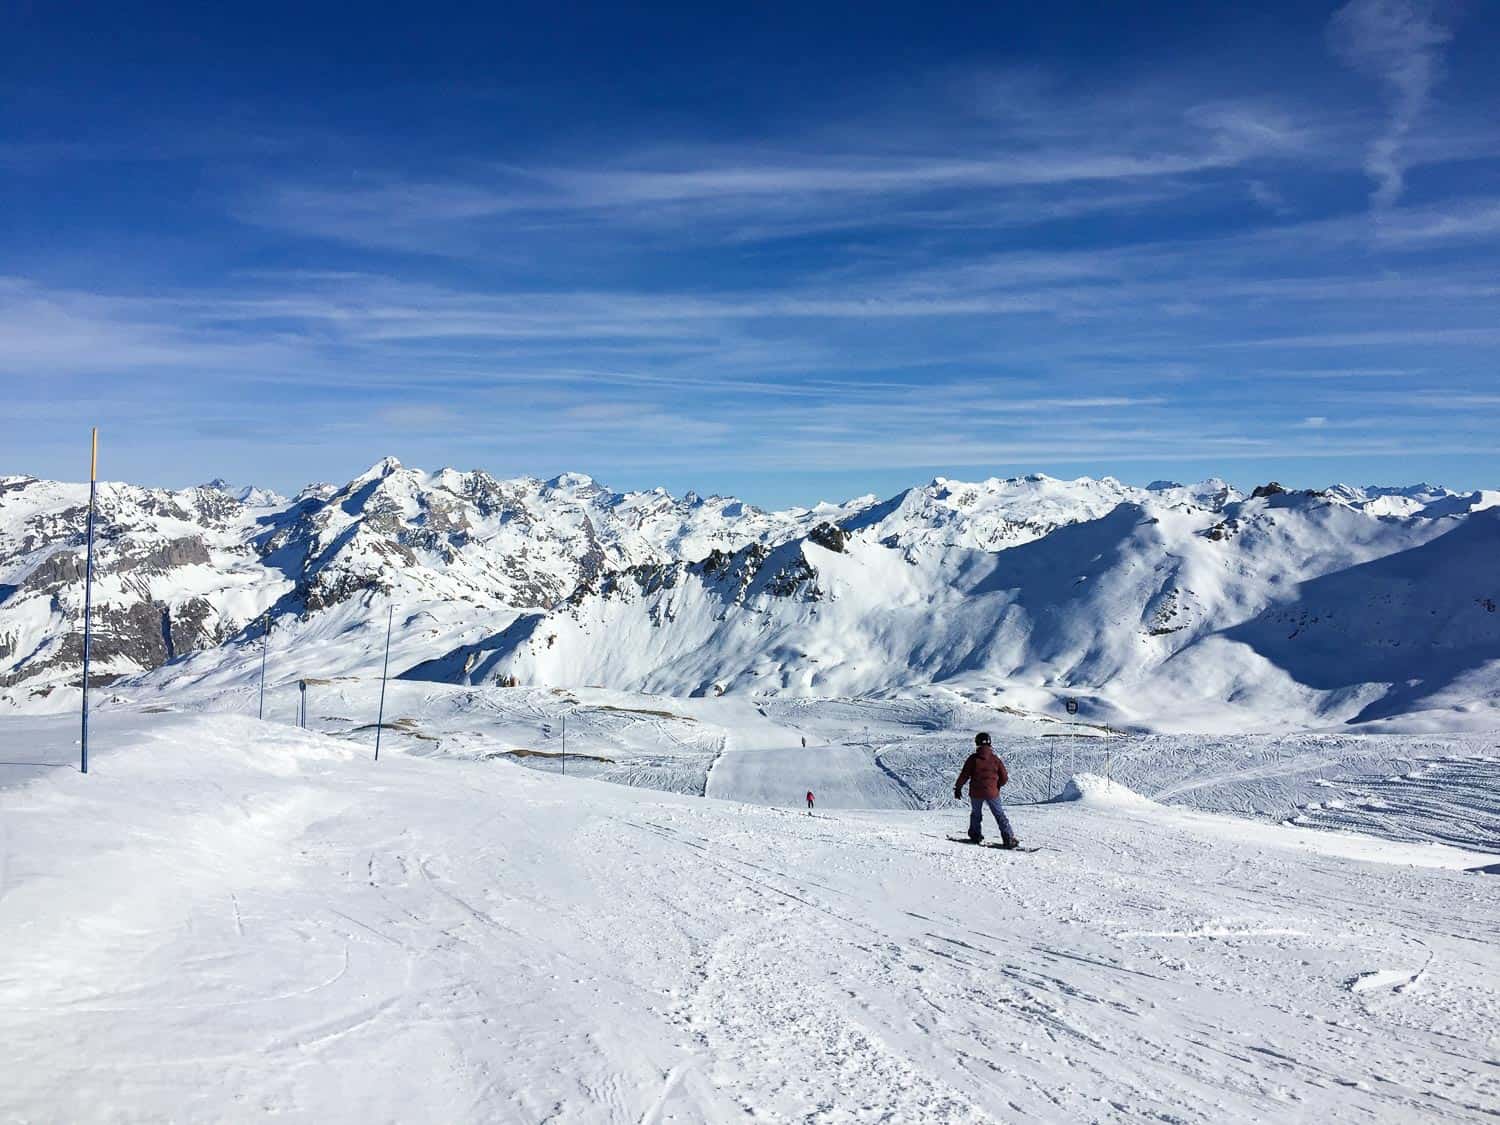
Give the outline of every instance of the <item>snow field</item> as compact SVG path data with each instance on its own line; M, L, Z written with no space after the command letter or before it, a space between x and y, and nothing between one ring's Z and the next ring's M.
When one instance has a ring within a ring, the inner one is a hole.
M497 759L415 756L395 737L377 766L358 743L227 716L108 713L98 715L94 773L0 764L0 1001L0 1117L22 1120L288 1120L821 1121L1160 1120L1483 1120L1500 1113L1500 914L1489 876L1447 869L1494 857L1267 825L1133 800L1082 800L1013 809L1019 834L1047 849L1024 857L948 844L964 810L805 813L565 779ZM0 763L72 760L73 720L0 721ZM746 720L741 753L764 752L775 731Z
M528 716L569 711L574 750L615 759L607 768L581 760L573 767L588 776L673 791L702 793L708 773L711 795L763 804L795 806L809 787L828 808L945 808L975 729L991 729L1014 773L1007 800L1031 803L1059 797L1069 776L1085 773L1108 777L1163 802L1324 827L1345 828L1414 841L1429 840L1500 852L1500 753L1494 737L1318 734L1260 736L1104 735L1098 729L973 706L948 706L934 700L687 700L594 691L546 695L486 692L486 722L500 724L502 714L518 725L466 731L479 739L498 732L524 745L537 740ZM443 732L453 727L444 688L430 687L415 708L417 724L436 738L418 751L462 752ZM526 759L531 768L556 769L553 759ZM1342 798L1345 805L1336 816L1326 805Z
M687 699L598 689L467 687L419 681L390 682L383 743L417 755L468 759L503 758L543 772L561 773L562 727L567 722L568 774L640 787L786 807L802 807L805 790L814 789L820 808L949 808L952 786L977 729L992 731L1013 775L1005 800L1025 805L1056 798L1074 774L1105 776L1162 803L1416 842L1429 841L1500 853L1500 738L1476 734L1355 734L1324 732L1266 735L1108 734L1105 728L1017 708L985 704L938 688L885 699L737 697ZM215 677L193 690L172 682L95 693L99 708L125 711L257 713L258 693L254 678L223 687ZM379 676L314 679L307 693L311 729L373 746ZM273 662L264 704L267 720L293 724L297 715L297 683Z

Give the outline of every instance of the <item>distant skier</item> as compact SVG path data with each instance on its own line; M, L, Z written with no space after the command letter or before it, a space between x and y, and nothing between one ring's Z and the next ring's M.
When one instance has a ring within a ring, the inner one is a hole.
M802 748L806 748L807 743L806 742L806 737L802 735L801 742Z
M813 810L814 806L814 794L810 789L806 794L806 803L809 811Z
M984 807L988 805L999 827L1004 847L1010 849L1020 846L1000 800L1000 788L1008 783L1008 773L1004 763L994 752L991 737L986 731L975 735L976 750L966 760L954 788L954 799L962 799L963 786L968 782L971 808L968 836L974 844L982 841L982 816Z

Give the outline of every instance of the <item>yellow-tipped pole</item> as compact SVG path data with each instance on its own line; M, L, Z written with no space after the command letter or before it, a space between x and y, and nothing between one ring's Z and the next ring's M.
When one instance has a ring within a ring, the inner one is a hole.
M89 726L88 695L91 646L91 600L94 563L94 538L98 451L98 428L94 427L91 434L91 456L89 504L87 522L87 548L82 677L81 751L80 768L85 775L88 771L88 744Z

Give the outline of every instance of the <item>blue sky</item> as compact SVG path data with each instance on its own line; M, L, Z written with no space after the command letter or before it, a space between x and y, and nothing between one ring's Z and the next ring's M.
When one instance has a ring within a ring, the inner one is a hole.
M380 456L513 475L584 471L617 486L732 493L773 506L894 489L939 474L960 478L1028 472L1311 484L1436 480L1457 487L1500 486L1500 20L1493 6L1390 0L1243 7L1058 3L1044 5L884 4L366 6L254 5L6 5L0 23L0 471L80 479L89 424L101 425L105 476L175 486L218 476L280 488L350 477Z

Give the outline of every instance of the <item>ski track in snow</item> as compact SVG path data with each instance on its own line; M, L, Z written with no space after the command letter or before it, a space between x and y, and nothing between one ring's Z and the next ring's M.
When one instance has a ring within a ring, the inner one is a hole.
M232 717L102 715L95 725L101 750L89 778L59 768L0 780L0 1042L0 1118L20 1120L376 1120L980 1122L1001 1120L1236 1121L1494 1120L1500 1113L1500 915L1492 877L1442 868L1462 853L1271 827L1136 801L1087 800L1014 809L1019 832L1049 848L1023 857L934 839L964 814L893 809L820 815L615 787L491 761L437 760L392 752L375 765L363 746ZM71 719L0 722L0 760L65 761L75 751ZM750 714L722 757L780 755L788 728ZM884 779L868 751L856 775Z
M593 689L484 689L398 682L391 684L387 741L415 754L452 758L505 757L520 748L554 756L509 758L537 771L559 773L557 717L568 714L569 774L651 789L801 809L806 789L816 792L819 809L952 809L951 788L977 728L992 730L1012 772L1006 803L1024 808L1056 797L1075 773L1105 774L1158 802L1303 826L1500 853L1500 746L1494 736L1303 733L1266 735L1138 735L1101 737L1096 729L1080 734L1043 716L1019 715L954 697L871 700L835 699L680 699ZM331 719L374 709L379 680L354 678L323 688L310 722L317 729L348 734L350 722ZM176 697L183 710L214 710L245 705L239 697L213 693ZM290 714L284 691L268 693L268 714ZM1063 736L1034 733L1059 725Z

